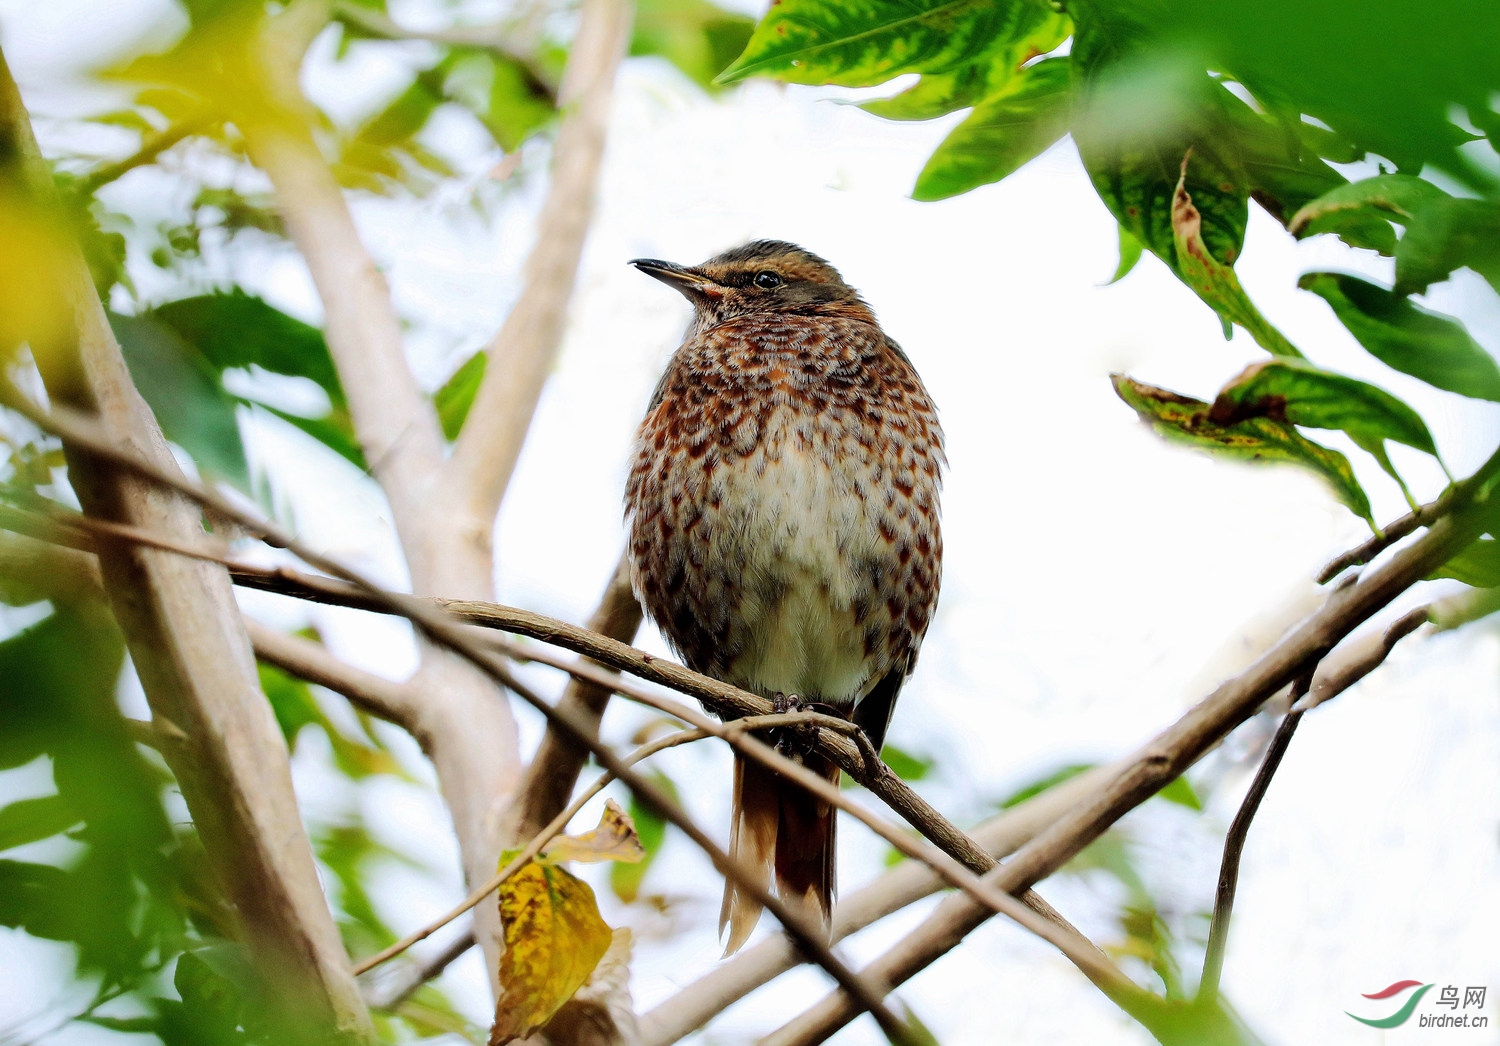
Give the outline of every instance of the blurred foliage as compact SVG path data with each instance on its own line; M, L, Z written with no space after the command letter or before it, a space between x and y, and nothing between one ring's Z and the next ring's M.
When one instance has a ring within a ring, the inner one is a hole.
M286 230L246 145L253 129L312 138L342 183L357 193L414 196L466 192L482 213L497 197L488 186L533 170L513 156L544 145L558 122L557 93L574 20L565 5L486 25L456 25L415 47L379 1L329 5L335 65L379 56L405 76L360 113L336 118L284 82L266 60L286 6L265 0L181 0L187 27L163 52L125 57L107 70L109 108L67 120L70 142L137 140L137 148L50 158L58 199L45 204L0 185L0 363L9 368L17 350L67 343L71 308L56 292L80 247L136 383L170 439L206 478L258 498L278 488L277 462L258 460L243 425L250 413L280 419L365 473L342 387L320 329L257 295L240 259L286 254ZM79 1020L101 1032L170 1044L294 1043L301 1035L269 1027L259 990L168 769L150 748L150 727L123 719L115 691L128 667L120 637L89 579L66 578L40 564L0 575L0 598L36 624L0 639L0 772L17 771L0 811L0 924L71 946L76 958L71 986L16 1028L0 1029L0 1042L33 1038ZM379 776L414 783L370 720L274 668L261 666L259 681L289 746L359 789ZM308 826L340 930L351 955L370 954L397 938L372 886L391 868L430 872L386 843L353 806ZM704 91L748 41L753 20L704 0L642 0L629 53L666 60ZM34 511L73 504L59 447L9 417L0 428L0 502ZM374 1019L381 1042L484 1037L431 983ZM646 838L613 845L597 833L569 845L609 849L620 895L634 894L665 835L664 823L637 809ZM457 436L484 375L486 356L479 352L432 395L446 434ZM489 156L456 155L437 120L466 119L492 147ZM141 168L156 168L165 207L150 207L110 186ZM576 971L585 978L612 938L606 926ZM542 874L553 886L572 877L549 863ZM50 774L51 790L21 785Z
M1149 250L1219 315L1227 337L1239 325L1274 357L1303 356L1256 308L1234 274L1252 201L1298 237L1334 233L1351 248L1394 257L1396 278L1389 288L1343 273L1308 273L1298 285L1322 297L1355 339L1380 362L1443 390L1488 401L1500 398L1500 367L1457 320L1424 309L1409 298L1467 268L1500 290L1500 115L1494 108L1500 93L1500 6L1385 0L1351 9L1335 0L1229 0L1211 5L1180 0L1083 0L1059 6L1040 0L778 0L721 81L762 75L794 83L875 87L903 74L919 74L915 86L863 108L890 119L928 119L967 108L919 174L912 194L923 201L952 196L1004 178L1069 133L1095 189L1120 226L1119 281ZM1437 456L1424 420L1385 390L1320 369L1287 363L1248 371L1212 395L1195 399L1116 375L1115 390L1157 433L1223 457L1292 463L1321 475L1341 502L1373 525L1368 498L1345 455L1312 441L1302 429L1340 429L1415 501L1387 455L1388 440ZM1474 552L1462 555L1447 573L1479 586L1490 583ZM1350 183L1341 165L1376 174Z

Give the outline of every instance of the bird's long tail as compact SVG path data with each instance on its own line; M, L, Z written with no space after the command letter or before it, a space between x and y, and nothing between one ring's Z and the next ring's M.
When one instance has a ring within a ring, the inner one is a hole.
M768 887L774 872L777 894L793 909L802 911L827 932L835 889L835 808L757 762L735 755L735 766L730 856L763 887ZM745 943L756 925L762 908L758 899L732 878L727 878L720 917L720 933L730 929L725 955L733 954ZM800 757L804 766L836 784L840 773L836 765L814 753Z

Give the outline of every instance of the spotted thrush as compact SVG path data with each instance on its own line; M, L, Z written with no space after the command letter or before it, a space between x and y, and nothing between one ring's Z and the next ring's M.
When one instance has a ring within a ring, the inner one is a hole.
M935 608L940 578L939 494L944 442L934 406L905 352L883 332L870 308L826 261L788 242L759 241L729 250L694 268L644 258L631 264L687 296L695 317L655 391L638 433L626 494L633 590L688 667L792 707L813 705L853 719L878 750ZM828 925L835 885L835 821L832 807L773 772L736 754L730 853L767 888L774 873L778 895ZM726 956L744 944L759 918L761 903L732 878L726 882L719 932L729 928ZM804 744L797 758L836 784L840 770Z

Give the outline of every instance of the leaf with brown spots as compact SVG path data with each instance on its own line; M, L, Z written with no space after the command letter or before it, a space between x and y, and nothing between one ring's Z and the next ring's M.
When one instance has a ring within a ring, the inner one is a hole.
M586 982L610 946L614 934L600 916L592 888L560 867L540 864L533 859L503 883L498 891L505 950L500 961L501 994L489 1043L496 1046L527 1037L544 1026L565 1002Z
M1411 407L1382 389L1346 376L1324 371L1300 360L1273 358L1250 366L1221 390L1210 411L1210 421L1223 426L1258 415L1299 426L1343 430L1355 444L1369 453L1406 493L1405 485L1388 459L1384 444L1389 439L1437 457L1437 451L1425 422Z
M1180 175L1171 204L1171 221L1179 270L1184 281L1228 323L1240 324L1266 350L1276 356L1301 357L1301 353L1262 316L1245 293L1232 267L1214 258L1203 240L1201 216L1186 188L1186 178L1191 155L1190 151L1183 158Z
M1222 425L1214 421L1210 404L1114 374L1111 378L1116 392L1155 432L1170 440L1203 449L1218 455L1254 462L1290 462L1314 472L1326 480L1339 500L1373 527L1369 502L1344 455L1306 439L1291 423L1266 416L1253 416Z

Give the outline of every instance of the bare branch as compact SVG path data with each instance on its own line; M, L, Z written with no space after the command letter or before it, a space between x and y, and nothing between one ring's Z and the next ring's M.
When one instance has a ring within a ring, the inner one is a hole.
M1335 697L1366 676L1383 662L1399 641L1413 633L1431 618L1433 607L1421 606L1408 612L1380 632L1340 644L1333 655L1320 664L1307 694L1293 705L1294 711L1307 711Z
M441 976L449 966L477 944L473 931L469 929L439 952L419 964L383 995L371 999L370 1005L375 1009L393 1011L414 994L425 984Z
M1316 579L1319 584L1325 584L1350 567L1368 563L1386 549L1420 528L1427 526L1450 510L1455 499L1463 496L1464 486L1451 484L1437 499L1391 522L1378 533L1361 544L1330 561L1319 573Z
M1251 823L1289 745L1303 712L1291 711L1285 715L1270 745L1226 836L1211 926L1196 1001L1198 1005L1211 1005L1218 997L1228 933L1236 892L1241 857ZM1297 686L1305 692L1304 682ZM1295 688L1292 696L1300 696Z
M286 748L257 681L253 660L224 568L116 541L100 543L100 568L116 619L124 634L156 723L175 728L158 731L161 750L176 776L218 881L233 904L253 961L273 1001L291 1012L286 1016L318 1035L370 1035L371 1027L321 888L293 793ZM59 268L35 288L54 321L27 333L50 400L59 410L97 414L88 446L65 439L70 481L88 515L156 530L183 542L201 531L201 512L171 489L182 476L148 407L136 391L77 247L58 250ZM0 191L16 206L33 206L39 219L58 216L58 202L18 90L0 56ZM96 450L99 445L122 449L173 481L166 486L147 483Z
M543 738L529 766L518 796L506 816L518 826L505 834L513 838L523 838L535 832L566 805L587 756L586 750L570 744L550 728ZM587 623L587 630L629 644L634 638L642 619L642 611L631 590L628 560L623 555L597 609ZM612 692L610 688L587 682L574 677L563 693L559 706L574 709L583 720L593 724L595 732Z
M419 696L408 685L394 682L356 668L336 658L321 645L301 637L286 634L246 616L245 625L257 657L296 677L339 693L363 711L401 727L416 738L425 751L429 744L423 733Z
M486 350L489 361L474 403L442 478L438 501L456 520L463 540L479 543L488 551L493 526L543 388L556 359L583 245L593 211L594 195L603 153L614 78L629 37L633 8L628 0L585 0L558 98L565 112L554 146L550 188L538 221L537 238L527 263L523 293Z
M996 887L1014 893L1049 875L1131 809L1154 794L1254 712L1268 698L1305 671L1362 622L1474 540L1486 524L1470 501L1479 488L1500 470L1500 452L1496 453L1449 503L1449 512L1432 523L1426 534L1396 553L1387 564L1331 594L1321 609L1291 631L1241 675L1222 684L1211 695L1131 757L1125 769L1049 827L988 876ZM960 894L943 902L932 916L864 970L875 981L896 986L940 957L989 916L989 911ZM837 994L826 998L766 1040L779 1046L820 1042L855 1016L858 1008Z

